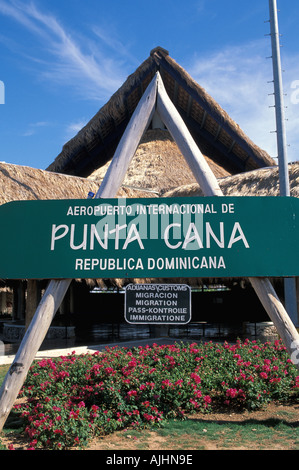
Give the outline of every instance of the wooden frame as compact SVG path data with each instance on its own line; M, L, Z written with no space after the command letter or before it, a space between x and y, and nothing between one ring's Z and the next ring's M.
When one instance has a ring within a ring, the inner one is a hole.
M143 134L156 111L176 142L189 165L205 196L222 196L223 194L213 173L194 141L179 113L167 95L160 75L157 73L147 88L135 111L119 144L103 181L95 197L114 197L122 183L128 167ZM49 284L21 344L13 362L5 378L0 391L0 431L1 431L17 397L27 375L29 368L45 337L53 319L69 287L71 280L52 280ZM250 278L251 283L283 341L290 355L299 350L299 335L268 279Z

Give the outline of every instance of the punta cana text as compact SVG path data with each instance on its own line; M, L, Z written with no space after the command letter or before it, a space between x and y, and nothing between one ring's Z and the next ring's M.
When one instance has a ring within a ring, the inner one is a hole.
M59 225L53 224L51 234L51 251L54 251L58 243L63 240L71 250L91 250L100 249L107 250L111 249L116 250L126 250L133 242L140 251L145 249L143 239L149 239L143 237L139 227L135 224L112 225L106 224L100 227L95 224L85 224L79 227L74 224L69 225L63 224ZM198 225L192 222L187 225L186 235L182 234L182 224L178 223L172 223L166 226L161 237L165 245L169 248L173 250L180 248L184 250L190 249L190 245L199 249L205 248L211 248L212 243L221 248L226 248L230 249L234 245L239 242L245 246L245 248L249 248L249 244L240 223L236 222L227 228L223 221L212 225L208 222ZM179 236L174 235L177 228L180 232Z

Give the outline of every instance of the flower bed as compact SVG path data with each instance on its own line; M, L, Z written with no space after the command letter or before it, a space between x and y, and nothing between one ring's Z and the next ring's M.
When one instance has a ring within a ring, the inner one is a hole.
M288 402L299 395L299 372L289 358L280 340L273 344L246 341L233 344L201 343L138 347L133 349L121 348L107 348L105 352L78 356L74 354L64 357L38 361L32 366L20 395L28 398L25 404L15 406L25 420L25 432L31 439L30 448L64 449L76 446L84 447L93 436L100 436L125 428L163 425L164 420L171 418L184 418L186 413L214 411L224 407L228 409L257 409L272 401Z

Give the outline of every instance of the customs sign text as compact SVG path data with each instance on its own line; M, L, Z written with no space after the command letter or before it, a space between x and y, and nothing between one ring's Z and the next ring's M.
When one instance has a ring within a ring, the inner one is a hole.
M190 286L179 284L130 284L126 286L125 295L125 319L128 323L135 324L186 324L190 322L191 318L191 290Z

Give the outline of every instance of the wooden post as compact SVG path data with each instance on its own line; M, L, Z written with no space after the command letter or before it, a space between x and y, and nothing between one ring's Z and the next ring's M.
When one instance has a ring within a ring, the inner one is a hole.
M155 107L157 90L158 74L156 74L147 88L138 105L135 110L133 115L121 139L111 162L95 198L114 197L121 185L126 174L129 165L134 155L143 134L150 123L155 112Z
M195 142L180 115L168 96L161 78L160 77L158 84L157 107L157 112L165 124L168 130L176 142L200 186L205 196L222 196L223 194L216 178Z
M68 288L71 281L69 280L56 281L52 280L49 284L28 329L27 330L20 345L19 349L0 389L0 433L2 429L15 401L27 375L29 369L35 357L37 352L45 337L57 310Z
M6 313L7 297L7 295L6 288L2 288L0 292L1 305L0 310L1 313Z
M16 320L23 320L25 317L25 305L26 301L25 296L25 281L20 280L18 284L18 288L17 293L18 293L17 298L17 316Z
M159 78L157 100L157 111L163 121L177 144L189 165L205 196L222 196L223 194L217 180L194 141L180 115L168 96L161 78ZM289 354L299 356L299 335L294 325L285 309L274 290L272 285L268 279L262 278L249 278L250 282L264 307L275 326ZM299 370L299 363L295 364Z
M5 378L0 391L0 433L4 425L27 375L29 369L45 337L53 319L69 287L71 280L61 280L59 281L51 280L30 325L25 334L16 356ZM125 176L127 168L135 152L144 131L152 118L155 108L157 85L157 79L156 75L147 88L135 111L119 144L108 170L96 196L97 198L104 197L114 197L116 194Z
M36 310L39 302L38 297L38 281L33 279L28 279L27 284L27 297L26 301L25 318L25 330L27 330L32 320Z
M269 279L265 278L249 278L250 281L261 302L275 326L290 356L298 357L299 351L299 335L295 326L291 320L275 291ZM299 370L299 365L297 362L296 366Z

